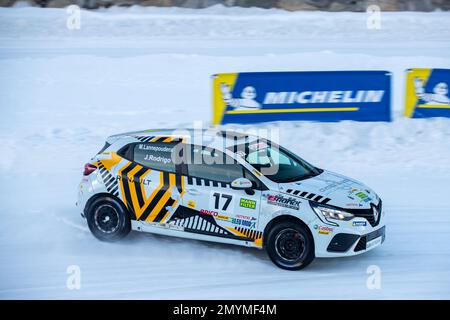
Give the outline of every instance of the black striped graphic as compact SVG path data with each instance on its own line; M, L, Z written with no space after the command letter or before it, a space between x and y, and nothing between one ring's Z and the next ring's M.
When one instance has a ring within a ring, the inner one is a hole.
M146 208L139 220L146 220L148 216L149 216L153 209L159 202L169 187L169 173L165 172L163 172L163 184L161 188ZM162 210L166 210L164 209L166 205L164 205L162 209ZM157 216L157 218L160 213L162 212L160 211Z
M134 209L130 192L130 189L128 177L128 173L133 170L136 166L137 165L133 163L129 163L129 164L125 169L121 170L121 182L123 187L124 195L123 194L125 204L127 207L132 216L132 220L136 220L136 213Z
M319 202L323 204L324 204L328 203L331 199L330 198L326 198L323 200Z
M137 164L130 162L119 171L122 193L122 197L124 202L131 214L133 220L147 220L149 217L152 222L161 222L168 212L167 207L172 207L176 200L172 199L169 188L176 187L179 193L183 194L183 177L172 173L155 171L160 176L160 180L154 182L159 185L147 196L143 183L143 178L152 170ZM133 198L131 188L134 188L136 197Z
M214 187L223 188L231 188L230 185L223 182L216 181L208 179L202 178L191 177L187 177L187 183L188 185L205 186L210 187L210 186Z
M119 187L117 182L113 175L106 169L101 161L99 161L98 164L99 171L106 188L108 192L114 195L114 196L118 196L119 194Z
M175 201L171 198L170 197L162 207L158 213L153 221L154 222L160 222L161 220L165 215L167 211L166 207L171 207Z
M320 195L318 195L314 193L309 193L304 191L289 189L287 189L286 192L290 194L304 198L315 201L320 203L325 204L331 200L330 198L326 198Z
M162 207L161 209L154 220L154 222L160 222L167 212L167 207L171 207L175 202L175 200L170 197ZM176 187L179 193L181 194L183 191L182 185L182 181L183 177L180 175L175 175L175 181ZM174 187L169 184L168 188Z
M185 232L189 232L201 234L217 236L230 238L241 239L224 228L218 225L213 217L208 215L201 215L199 211L183 206L179 206L175 212L170 219L168 223L178 226L183 227Z
M179 193L181 194L183 190L182 189L182 181L183 177L180 175L176 175L176 186L178 190Z
M200 212L194 209L183 206L179 206L168 222L176 226L183 227L185 232L189 232L208 235L223 237L239 240L255 241L262 238L264 232L241 227L235 227L234 229L242 235L235 234L218 225L213 216L205 215L201 215Z
M133 137L137 139L141 142L147 142L154 138L154 136L135 136Z
M241 233L247 238L252 240L253 241L262 237L263 233L260 231L250 229L246 228L239 227L235 227L235 231L236 230Z
M173 138L169 140L171 141L167 141L167 143L173 143L180 142L183 140L179 138L175 138L164 136L159 137L151 136L132 136L141 142L147 143L148 142L159 142L157 143L163 142L168 138Z

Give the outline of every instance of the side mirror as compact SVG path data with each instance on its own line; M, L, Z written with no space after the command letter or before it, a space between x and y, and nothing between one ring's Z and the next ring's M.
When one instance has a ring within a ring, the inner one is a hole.
M249 179L245 178L237 178L231 182L231 188L233 189L240 190L244 190L251 189L253 185L252 183Z

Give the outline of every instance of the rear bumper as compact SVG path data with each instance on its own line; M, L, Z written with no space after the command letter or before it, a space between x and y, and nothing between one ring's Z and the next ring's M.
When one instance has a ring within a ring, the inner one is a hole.
M77 197L76 206L80 213L83 218L85 218L84 212L85 206L93 191L92 185L88 177L83 177L83 178L79 185L78 189L78 193Z

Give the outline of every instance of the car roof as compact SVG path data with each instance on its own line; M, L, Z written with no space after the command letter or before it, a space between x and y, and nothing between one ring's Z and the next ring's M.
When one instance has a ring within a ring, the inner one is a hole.
M224 130L211 128L209 129L153 129L128 132L114 135L109 137L108 140L115 138L129 138L131 137L143 142L145 141L149 141L148 137L169 137L179 139L186 143L190 143L200 145L221 149L227 148L234 145L245 143L249 143L263 139L255 135L233 130Z

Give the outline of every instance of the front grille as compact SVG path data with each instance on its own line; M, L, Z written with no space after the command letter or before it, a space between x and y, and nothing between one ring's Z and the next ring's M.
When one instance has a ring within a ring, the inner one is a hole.
M383 227L368 234L361 237L355 247L354 251L356 252L364 250L366 250L367 242L368 242L377 238L381 236L382 238L382 242L384 242L385 238L385 226L383 226Z
M363 250L367 249L366 248L366 245L367 241L365 236L362 236L358 242L358 243L355 248L354 251L357 252Z
M346 209L344 210L352 214L356 217L359 217L367 219L370 224L374 227L378 225L380 221L382 210L382 203L381 198L378 204L378 205L371 204L371 208L369 209ZM374 210L375 208L378 212L378 217L379 218L375 219Z

